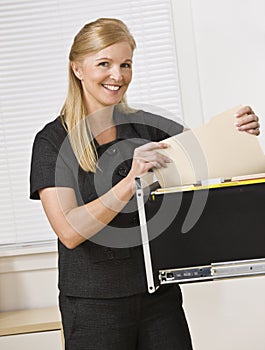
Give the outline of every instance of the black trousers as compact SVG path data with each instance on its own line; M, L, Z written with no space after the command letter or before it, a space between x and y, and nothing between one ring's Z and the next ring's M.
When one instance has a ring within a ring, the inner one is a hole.
M161 287L153 294L143 294L120 298L106 299L79 298L66 296L61 294L59 299L65 338L65 350L192 350L191 340L186 320L182 306L182 298L180 288L175 285L170 287L166 286Z

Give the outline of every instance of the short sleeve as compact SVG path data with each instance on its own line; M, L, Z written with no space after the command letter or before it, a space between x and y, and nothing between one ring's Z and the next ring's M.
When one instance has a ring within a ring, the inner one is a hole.
M159 140L162 140L172 136L174 136L183 132L184 128L183 125L182 125L175 121L170 119L158 116L157 117L157 136Z
M71 150L63 146L66 143L61 141L59 135L43 135L43 132L39 132L36 136L33 144L31 161L30 180L30 199L39 199L39 195L38 190L49 187L68 187L75 188L75 180L73 162L68 160L73 158L70 156Z
M145 111L139 110L134 117L134 123L139 123L140 127L138 127L138 132L144 137L153 141L161 141L172 136L182 133L184 129L183 125L173 120Z

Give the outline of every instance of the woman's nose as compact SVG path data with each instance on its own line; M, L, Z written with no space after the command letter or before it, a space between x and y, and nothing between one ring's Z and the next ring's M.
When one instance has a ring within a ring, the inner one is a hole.
M122 79L122 75L121 68L116 66L113 66L111 69L110 74L110 78L111 78L116 81L121 81Z

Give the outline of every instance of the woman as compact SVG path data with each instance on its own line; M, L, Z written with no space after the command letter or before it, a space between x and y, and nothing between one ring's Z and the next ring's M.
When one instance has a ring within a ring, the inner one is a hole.
M182 307L181 291L178 285L160 288L152 295L147 293L142 252L138 239L138 220L132 198L135 192L135 178L156 167L166 167L171 160L157 152L168 145L157 142L183 131L183 127L177 123L143 111L133 111L126 104L125 94L132 78L132 58L136 43L124 23L116 19L99 19L84 26L74 39L69 58L69 89L60 117L48 124L36 136L33 149L31 175L31 199L40 199L50 224L58 237L60 306L64 330L66 349L80 350L84 349L95 350L178 349L187 350L192 348L189 332ZM237 127L253 134L259 134L258 118L249 107L244 107L237 114Z

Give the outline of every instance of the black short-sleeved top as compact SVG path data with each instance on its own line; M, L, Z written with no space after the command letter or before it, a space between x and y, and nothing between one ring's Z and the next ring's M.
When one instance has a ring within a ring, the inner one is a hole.
M106 192L125 177L130 169L134 149L147 142L154 141L159 141L183 131L183 126L173 121L151 113L142 111L126 114L122 113L116 106L113 116L117 131L117 140L100 146L94 139L99 159L96 173L86 172L80 168L72 150L66 131L58 118L46 125L35 137L32 154L30 181L30 199L39 199L38 190L49 187L70 187L74 189L79 206L94 200ZM136 204L134 197L108 226L90 239L84 242L74 249L68 249L58 239L59 263L59 290L66 295L81 297L96 297L105 298L126 296L141 293L147 290L142 250L140 243L140 234Z

